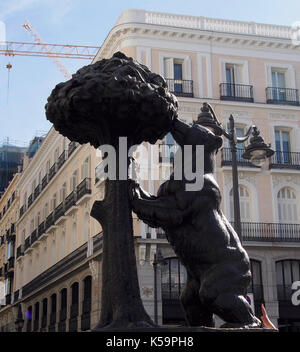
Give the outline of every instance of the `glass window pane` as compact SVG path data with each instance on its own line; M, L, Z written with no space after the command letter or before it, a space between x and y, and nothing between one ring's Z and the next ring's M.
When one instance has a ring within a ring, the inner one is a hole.
M177 80L182 80L182 64L174 64L174 79Z

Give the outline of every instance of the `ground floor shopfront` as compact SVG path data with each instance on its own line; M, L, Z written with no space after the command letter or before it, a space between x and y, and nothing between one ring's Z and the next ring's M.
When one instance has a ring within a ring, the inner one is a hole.
M88 249L87 243L59 262L19 290L14 293L10 304L0 309L0 331L16 331L15 323L19 305L21 305L24 321L23 331L58 331L62 332L73 331L88 331L93 329L99 320L101 297L101 276L102 240L100 235L93 236L92 249ZM257 316L261 316L260 305L264 304L273 323L283 331L300 331L300 306L293 305L291 298L292 293L291 286L292 282L300 280L300 250L296 244L280 244L243 243L251 260L251 268L253 276L248 292L253 299L254 308ZM146 310L153 320L159 324L168 325L185 325L184 317L179 298L186 281L186 271L179 261L166 239L148 239L136 238L136 254L141 296Z

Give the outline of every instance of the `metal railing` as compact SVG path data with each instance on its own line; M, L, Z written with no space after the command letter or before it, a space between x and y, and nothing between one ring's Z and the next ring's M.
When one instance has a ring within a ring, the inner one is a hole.
M270 157L270 161L269 168L290 169L300 169L300 153L296 152L275 151L274 155Z
M91 179L89 178L85 178L76 188L77 197L77 201L81 198L86 194L91 194Z
M253 96L253 86L251 85L238 84L226 83L220 83L220 99L222 100L239 101L248 102L252 102L254 101Z
M193 81L191 80L182 80L166 78L167 79L165 79L168 86L169 91L177 96L184 97L194 97L193 88Z
M76 142L70 142L68 146L68 157L70 157L70 156L76 148L77 146L76 147Z
M64 150L61 155L59 157L57 163L57 170L59 170L66 160L66 154Z
M50 182L51 179L55 176L56 172L56 163L54 163L49 170L48 178L48 182Z
M24 245L21 245L17 247L17 253L16 251L17 258L18 258L24 255Z
M266 90L266 97L267 103L272 104L280 104L295 105L299 105L298 89L285 88L273 87L267 87Z
M25 251L30 247L31 243L31 238L29 235L25 240L24 247L24 251Z
M221 149L221 166L231 166L232 164L232 153L230 148L225 148L225 147ZM249 161L243 158L242 156L244 152L244 148L237 148L236 158L237 160L237 165L240 166L249 167L253 167L258 168Z
M275 242L300 242L300 224L293 224L271 223L241 222L242 239L245 241Z

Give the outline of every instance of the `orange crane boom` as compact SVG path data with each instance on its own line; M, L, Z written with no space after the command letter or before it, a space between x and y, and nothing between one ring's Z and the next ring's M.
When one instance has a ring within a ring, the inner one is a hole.
M64 77L68 79L72 77L71 74L61 61L60 58L85 59L92 60L100 48L95 46L73 45L50 44L45 42L37 32L31 25L28 21L23 25L24 28L29 34L33 39L36 43L16 42L0 42L0 55L11 56L15 56L19 55L24 56L30 56L47 57L52 60Z
M101 47L91 46L60 44L53 44L47 43L46 45L52 50L49 52L45 51L44 45L40 43L14 42L0 42L0 55L11 56L28 56L47 57L66 58L79 59L92 60L97 53L100 48Z

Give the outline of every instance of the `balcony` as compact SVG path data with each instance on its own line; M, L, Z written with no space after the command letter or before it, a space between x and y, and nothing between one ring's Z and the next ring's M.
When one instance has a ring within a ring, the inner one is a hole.
M24 253L28 250L30 249L31 243L31 236L28 236L25 240L24 249Z
M181 80L169 79L165 79L168 86L169 91L177 96L182 97L194 97L193 88L193 81L191 80Z
M231 166L232 164L232 153L230 149L231 148L222 148L221 151L221 166ZM258 167L254 165L249 161L248 161L242 157L243 152L244 154L244 149L238 147L236 157L238 166L255 168L259 168Z
M289 169L300 170L300 153L294 152L290 152L276 151L275 153L270 159L269 169Z
M220 99L222 100L235 101L248 102L252 102L254 101L253 96L253 86L251 85L237 84L225 83L221 83L220 86Z
M266 100L268 104L274 104L293 105L298 106L299 104L298 91L297 89L285 88L271 87L267 87L266 90Z
M68 146L68 157L70 157L73 152L76 148L76 142L70 142Z
M248 241L271 242L300 242L300 224L292 224L270 223L242 222L241 226L242 232L242 237L243 241Z
M20 216L21 218L24 213L25 213L26 209L26 205L23 205L20 209Z
M34 190L34 199L36 199L39 195L41 191L41 185L38 185Z
M38 238L38 231L36 228L31 234L31 241L30 241L32 246L33 244L34 246L35 241L36 242Z
M24 255L24 245L21 245L17 247L17 259L22 256Z
M59 224L63 222L68 218L64 216L65 212L65 201L63 201L55 208L54 213L54 222L55 224Z
M28 198L28 202L27 205L28 203L28 208L32 205L33 201L33 194L31 194Z
M55 175L56 173L56 163L54 163L51 167L49 171L48 178L48 183L50 182Z
M42 190L47 186L48 182L48 174L47 174L43 177L42 182Z
M39 223L38 230L38 238L40 239L45 232L45 222L43 221L40 225Z
M57 226L54 226L54 212L51 212L47 217L45 223L45 233L48 233L55 227Z
M64 150L61 155L59 157L57 163L57 170L59 170L62 166L66 160L66 154Z
M76 190L77 196L77 203L79 204L83 202L85 200L90 197L91 193L91 180L90 178L86 178L77 186Z
M76 191L74 190L66 197L65 202L65 215L68 215L74 211L74 210L78 208L76 205L77 198L76 193Z

